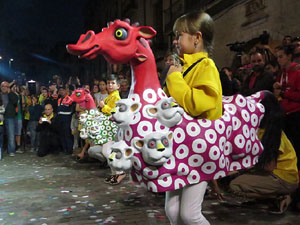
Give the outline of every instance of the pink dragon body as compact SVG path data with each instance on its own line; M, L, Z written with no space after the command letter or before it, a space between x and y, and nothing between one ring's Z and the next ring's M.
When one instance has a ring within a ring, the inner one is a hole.
M222 117L217 120L195 119L190 116L170 98L161 89L157 74L155 59L147 40L153 37L156 33L151 27L143 26L144 27L131 26L128 21L117 20L96 35L92 30L81 36L76 45L68 45L67 49L69 53L77 55L81 58L93 59L98 55L102 55L111 63L130 63L132 70L132 84L129 99L120 101L117 105L117 110L113 117L122 129L118 134L119 141L112 146L112 161L131 160L133 177L153 192L160 192L179 189L189 184L198 183L204 180L211 180L226 176L228 172L250 167L257 163L258 157L263 152L263 147L256 134L260 122L264 114L264 106L259 103L264 97L264 92L259 92L252 96L248 97L237 95L223 98L223 104L224 112ZM119 169L129 169L119 164Z

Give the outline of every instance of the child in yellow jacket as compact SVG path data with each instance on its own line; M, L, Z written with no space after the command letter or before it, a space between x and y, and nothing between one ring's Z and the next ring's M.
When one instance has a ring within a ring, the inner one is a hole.
M183 67L179 64L170 67L166 80L167 91L186 112L192 116L197 118L214 120L222 117L222 89L218 71L213 61L208 56L212 49L213 31L213 20L209 15L203 12L193 12L184 15L177 19L173 27L175 35L174 45L176 46L179 56L183 62ZM201 213L201 206L208 182L204 181L196 184L186 186L181 189L173 191L166 192L166 212L171 224L178 224L181 220L185 225L194 224L210 224Z

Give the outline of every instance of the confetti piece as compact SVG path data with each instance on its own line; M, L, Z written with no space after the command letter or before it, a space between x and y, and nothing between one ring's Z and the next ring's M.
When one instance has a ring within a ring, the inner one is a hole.
M9 215L16 215L14 214L16 213L13 212L9 213Z
M155 214L153 213L148 213L148 217L153 218Z
M93 215L89 217L91 218L89 219L96 219L98 217Z
M89 196L87 194L86 196L82 196L82 198L88 198Z
M102 222L104 220L102 219L96 219L95 222Z
M23 215L28 215L28 212L23 212Z
M73 209L77 208L77 206L71 206L71 209Z
M64 212L68 210L66 209L62 209L60 210L55 211L57 212Z
M4 201L4 199L2 198L0 198L0 201Z
M69 193L73 191L68 190L64 190L60 192L65 193Z
M90 203L87 205L90 207L94 207L94 204Z
M110 201L110 203L117 203L115 202L117 201L114 200Z
M97 211L95 212L97 213L103 213L103 211L99 210Z
M220 203L218 202L212 202L211 205L220 205Z
M70 212L65 212L64 215L68 215L69 213Z
M29 220L31 221L29 222L33 222L38 220L34 218L33 218Z
M78 204L82 202L81 201L77 201L74 203Z
M72 197L77 198L79 196L77 195L72 195Z

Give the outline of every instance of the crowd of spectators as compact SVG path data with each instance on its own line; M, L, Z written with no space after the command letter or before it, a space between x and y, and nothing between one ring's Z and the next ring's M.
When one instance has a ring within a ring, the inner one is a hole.
M93 79L92 83L88 84L81 84L78 77L71 77L64 82L59 76L55 76L47 85L40 85L33 89L28 87L28 85L17 85L15 80L11 81L1 81L0 106L0 159L7 155L12 157L16 154L22 154L27 151L34 152L41 157L45 156L50 153L56 154L60 152L71 155L79 147L88 148L88 144L85 145L83 140L80 139L79 134L80 126L78 123L78 117L80 112L84 112L86 109L75 103L69 106L63 103L65 99L77 88L84 88L90 91L97 106L99 107L99 103L107 97L106 79ZM121 79L120 97L127 98L129 91L130 81L128 76L124 76L124 72L119 72L118 75Z

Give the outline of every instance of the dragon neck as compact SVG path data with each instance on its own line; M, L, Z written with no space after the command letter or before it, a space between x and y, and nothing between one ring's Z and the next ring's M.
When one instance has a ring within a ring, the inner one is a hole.
M87 95L85 100L86 102L86 106L87 110L94 109L96 108L96 105L94 100L92 96L91 95Z
M147 49L148 50L147 54L144 50L143 54L147 56L146 60L142 62L137 61L136 59L131 61L132 75L132 81L131 89L130 93L138 94L140 97L141 102L143 102L143 95L144 91L148 89L152 89L155 93L158 93L158 89L160 89L161 88L160 83L158 77L156 64L154 56L150 48L149 47L150 51Z

